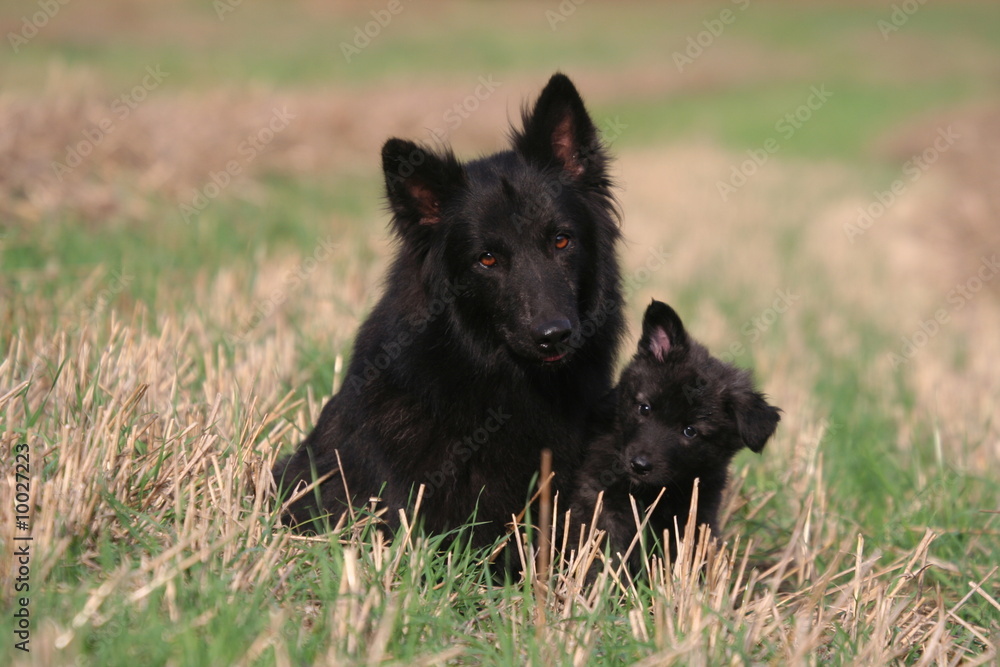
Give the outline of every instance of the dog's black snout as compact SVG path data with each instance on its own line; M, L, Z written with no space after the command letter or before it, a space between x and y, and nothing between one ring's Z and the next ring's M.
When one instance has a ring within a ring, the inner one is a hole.
M532 326L531 333L534 341L539 350L546 352L554 351L562 344L566 343L572 332L572 325L566 318L543 321Z
M633 471L637 474L642 475L647 473L651 470L653 466L645 456L637 456L632 458L630 464Z

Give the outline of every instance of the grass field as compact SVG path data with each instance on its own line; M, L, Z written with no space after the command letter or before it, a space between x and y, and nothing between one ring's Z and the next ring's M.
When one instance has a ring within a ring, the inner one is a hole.
M0 512L0 587L4 621L0 663L29 665L408 664L995 664L1000 643L1000 225L1000 7L991 2L463 3L138 3L117 0L100 3L0 3L0 351ZM670 302L713 352L750 368L784 416L762 457L745 453L735 460L723 548L711 551L689 539L677 564L649 563L647 577L633 582L606 571L593 590L580 589L581 563L561 561L535 572L536 535L517 531L526 575L501 587L488 582L482 555L443 545L441 538L408 532L389 543L362 521L324 538L301 538L280 527L271 506L270 465L314 424L325 399L339 387L356 329L378 297L390 252L378 167L379 148L388 136L449 141L466 158L501 148L509 122L558 68L576 81L613 151L626 241L621 250L633 333L650 297ZM650 258L666 254L666 266L650 271Z

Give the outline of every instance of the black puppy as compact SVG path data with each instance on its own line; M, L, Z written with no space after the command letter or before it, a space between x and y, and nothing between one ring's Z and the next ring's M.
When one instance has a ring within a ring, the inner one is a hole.
M719 507L728 478L728 466L733 456L744 447L760 453L779 423L779 409L767 404L763 395L755 391L751 374L711 356L705 347L689 338L678 315L670 306L654 300L646 311L637 354L623 372L616 390L617 407L610 427L593 441L580 473L571 508L577 536L582 523L590 524L598 495L603 492L603 509L596 526L605 531L612 554L624 554L638 532L629 495L633 496L641 513L664 491L647 524L655 538L662 539L666 530L671 558L676 558L675 522L680 535L685 532L695 479L700 479L696 520L716 533ZM629 568L637 573L642 558L635 547L629 559Z

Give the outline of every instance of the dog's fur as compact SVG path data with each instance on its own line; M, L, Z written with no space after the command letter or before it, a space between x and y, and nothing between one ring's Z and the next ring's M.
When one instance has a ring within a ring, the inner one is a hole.
M610 390L614 360L623 330L617 246L619 236L605 150L578 93L568 78L556 73L523 119L523 129L513 132L511 149L463 164L449 151L434 151L400 139L389 139L381 150L387 195L399 244L381 299L358 332L344 387L325 406L315 428L290 457L279 462L272 473L283 492L332 472L330 479L291 506L288 519L301 526L327 514L335 521L349 504L361 507L377 496L390 525L414 497L418 484L427 485L420 512L426 530L443 532L464 524L477 512L473 545L488 545L505 532L505 525L525 504L543 447L553 450L556 489L565 493L582 459L590 420L598 400Z
M744 447L760 453L780 422L779 411L755 390L751 374L711 356L704 346L690 338L674 309L655 300L646 310L638 351L623 372L616 393L617 408L611 426L593 441L581 471L571 507L577 537L582 522L590 523L598 495L603 492L603 510L596 526L605 531L611 554L624 554L638 532L629 495L634 497L641 515L664 492L649 518L650 537L667 540L672 559L676 557L676 535L684 536L695 479L699 480L696 522L718 533L718 510L728 478L728 467L733 456ZM637 572L641 556L636 546L629 560L629 568Z

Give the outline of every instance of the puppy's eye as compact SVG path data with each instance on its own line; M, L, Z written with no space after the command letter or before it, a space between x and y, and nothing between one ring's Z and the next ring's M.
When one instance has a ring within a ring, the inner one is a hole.
M638 406L638 414L643 417L645 417L651 414L651 406L641 402Z
M699 434L696 428L692 426L688 426L683 429L683 434L685 437L690 439L695 437Z
M555 248L561 250L565 249L570 246L571 237L567 234L561 234L563 233L555 235L553 243Z
M478 257L478 261L481 266L488 268L492 267L496 265L498 261L496 257L492 253L484 252Z

